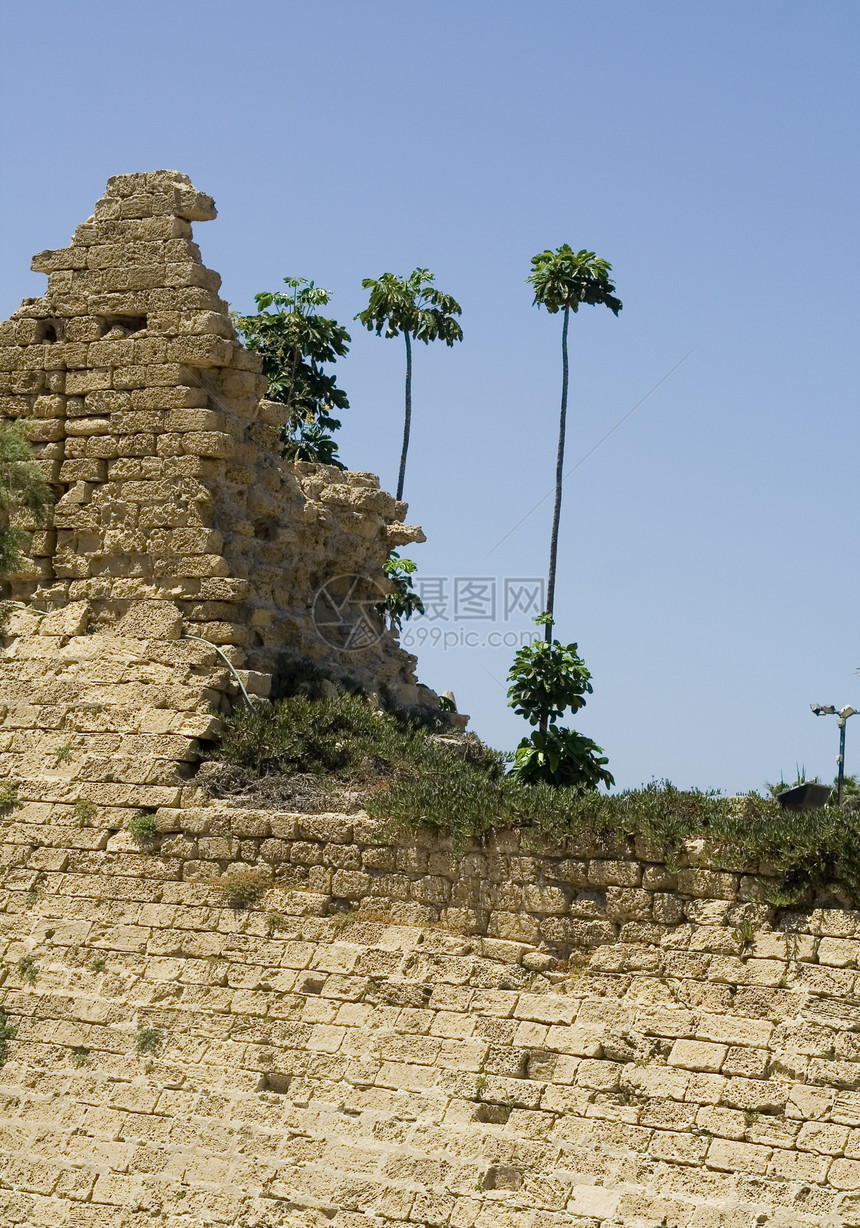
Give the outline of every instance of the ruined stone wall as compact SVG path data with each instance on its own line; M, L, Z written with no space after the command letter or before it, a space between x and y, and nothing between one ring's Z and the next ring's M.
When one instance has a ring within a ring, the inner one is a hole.
M21 420L57 497L53 526L32 536L33 567L13 583L12 596L46 610L86 600L95 626L110 625L139 600L175 602L188 629L228 649L239 664L266 670L285 646L355 676L372 690L385 683L406 703L417 703L413 658L398 649L390 633L372 634L346 654L318 635L310 608L319 586L342 574L366 577L369 598L379 595L373 581L385 585L381 564L392 547L423 538L419 530L402 525L406 507L381 490L374 475L281 461L278 434L283 408L266 400L259 360L240 346L219 290L220 277L203 265L190 223L215 218L214 203L175 171L113 176L91 218L78 227L68 248L40 252L32 268L49 276L46 295L29 299L0 328L0 417Z
M510 835L455 853L441 840L381 839L364 817L233 810L221 804L158 810L159 837L147 843L116 827L119 811L104 810L83 827L58 806L51 818L31 803L6 814L1 855L9 866L0 893L0 1003L14 1029L0 1074L0 1217L11 1228L212 1228L654 1228L858 1228L860 1211L860 913L826 905L807 911L777 911L763 903L753 878L690 862L672 874L651 850L579 840L538 854ZM230 908L218 870L263 858L276 871L270 887L246 909ZM428 920L441 904L453 910L456 890L499 903L484 929L521 938L467 934ZM415 895L393 889L395 880L415 884ZM382 885L375 899L361 875Z
M511 831L459 850L434 833L387 833L364 815L303 815L212 801L197 770L201 745L237 683L211 643L222 645L251 694L266 694L273 657L285 645L415 700L413 661L386 636L347 657L318 636L310 611L312 593L334 574L378 574L389 547L417 537L373 477L277 459L277 408L264 401L256 360L236 343L215 275L202 266L189 223L215 215L212 203L175 172L117 177L69 248L36 257L49 289L0 327L0 414L21 420L58 495L53 528L33 534L33 567L12 585L18 600L0 660L0 1222L18 1228L654 1228L860 1228L860 915L832 896L806 911L773 908L761 884L768 868L711 865L694 845L670 868L658 847L581 835L551 849Z

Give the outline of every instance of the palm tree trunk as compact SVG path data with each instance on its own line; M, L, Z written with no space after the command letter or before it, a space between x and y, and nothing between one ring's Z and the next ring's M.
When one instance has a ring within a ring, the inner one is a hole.
M555 498L551 539L547 592L547 614L553 616L557 563L558 539L562 496L569 371L568 360L568 341L569 307L565 306L562 335L562 370L563 374L557 458ZM545 639L549 643L553 637L553 628L548 622L545 629Z
M403 438L396 498L402 500L405 479L406 463L410 435L412 408L411 386L412 382L412 356L410 332L407 328L404 332L406 351L405 413Z
M564 312L562 335L562 369L563 373L556 472L556 484L551 539L547 591L546 611L552 619L554 611L554 600L557 564L558 540L562 495L569 371L568 360L568 341L569 309L566 305ZM545 642L550 643L553 637L553 627L551 622L547 622L545 629ZM548 725L548 716L542 716L539 725L540 733L546 733Z

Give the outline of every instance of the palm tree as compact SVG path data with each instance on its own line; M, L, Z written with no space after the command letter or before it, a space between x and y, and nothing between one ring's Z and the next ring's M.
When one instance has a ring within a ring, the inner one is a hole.
M461 306L450 296L433 287L434 275L427 269L417 268L404 280L391 273L384 273L377 279L363 279L362 287L370 290L368 307L354 317L370 330L391 338L403 332L406 350L405 413L403 438L396 498L402 500L411 425L412 407L412 339L428 343L434 340L443 340L449 347L463 338L462 328L454 317L461 314Z
M556 472L555 498L550 549L546 610L549 617L545 624L545 639L548 644L552 638L552 623L557 564L558 539L562 493L569 374L568 347L569 313L578 311L580 304L607 306L616 317L622 308L622 302L614 295L615 287L609 276L611 265L590 251L575 252L565 243L555 251L546 250L531 258L532 272L527 280L534 288L534 306L544 306L551 315L563 310L562 345L562 390Z
M0 422L0 578L12 574L20 569L24 562L22 547L27 539L27 530L11 522L23 513L34 525L44 525L48 521L53 498L51 490L33 456L31 448L20 426L16 422Z

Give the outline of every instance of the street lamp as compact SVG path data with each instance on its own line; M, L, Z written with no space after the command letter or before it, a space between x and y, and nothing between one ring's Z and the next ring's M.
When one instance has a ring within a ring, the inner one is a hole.
M836 715L840 734L839 754L837 758L838 769L837 786L837 805L841 807L843 799L844 777L845 727L849 718L858 712L848 704L838 711L833 705L810 704L811 709L816 716L829 715Z

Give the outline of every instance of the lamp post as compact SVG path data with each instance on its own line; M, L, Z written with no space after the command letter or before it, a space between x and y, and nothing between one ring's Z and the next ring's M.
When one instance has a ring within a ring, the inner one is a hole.
M838 769L837 784L837 805L841 807L843 799L844 777L845 730L848 719L858 712L848 704L838 711L833 705L810 704L811 709L816 716L829 715L836 715L840 734L839 754L837 758Z

